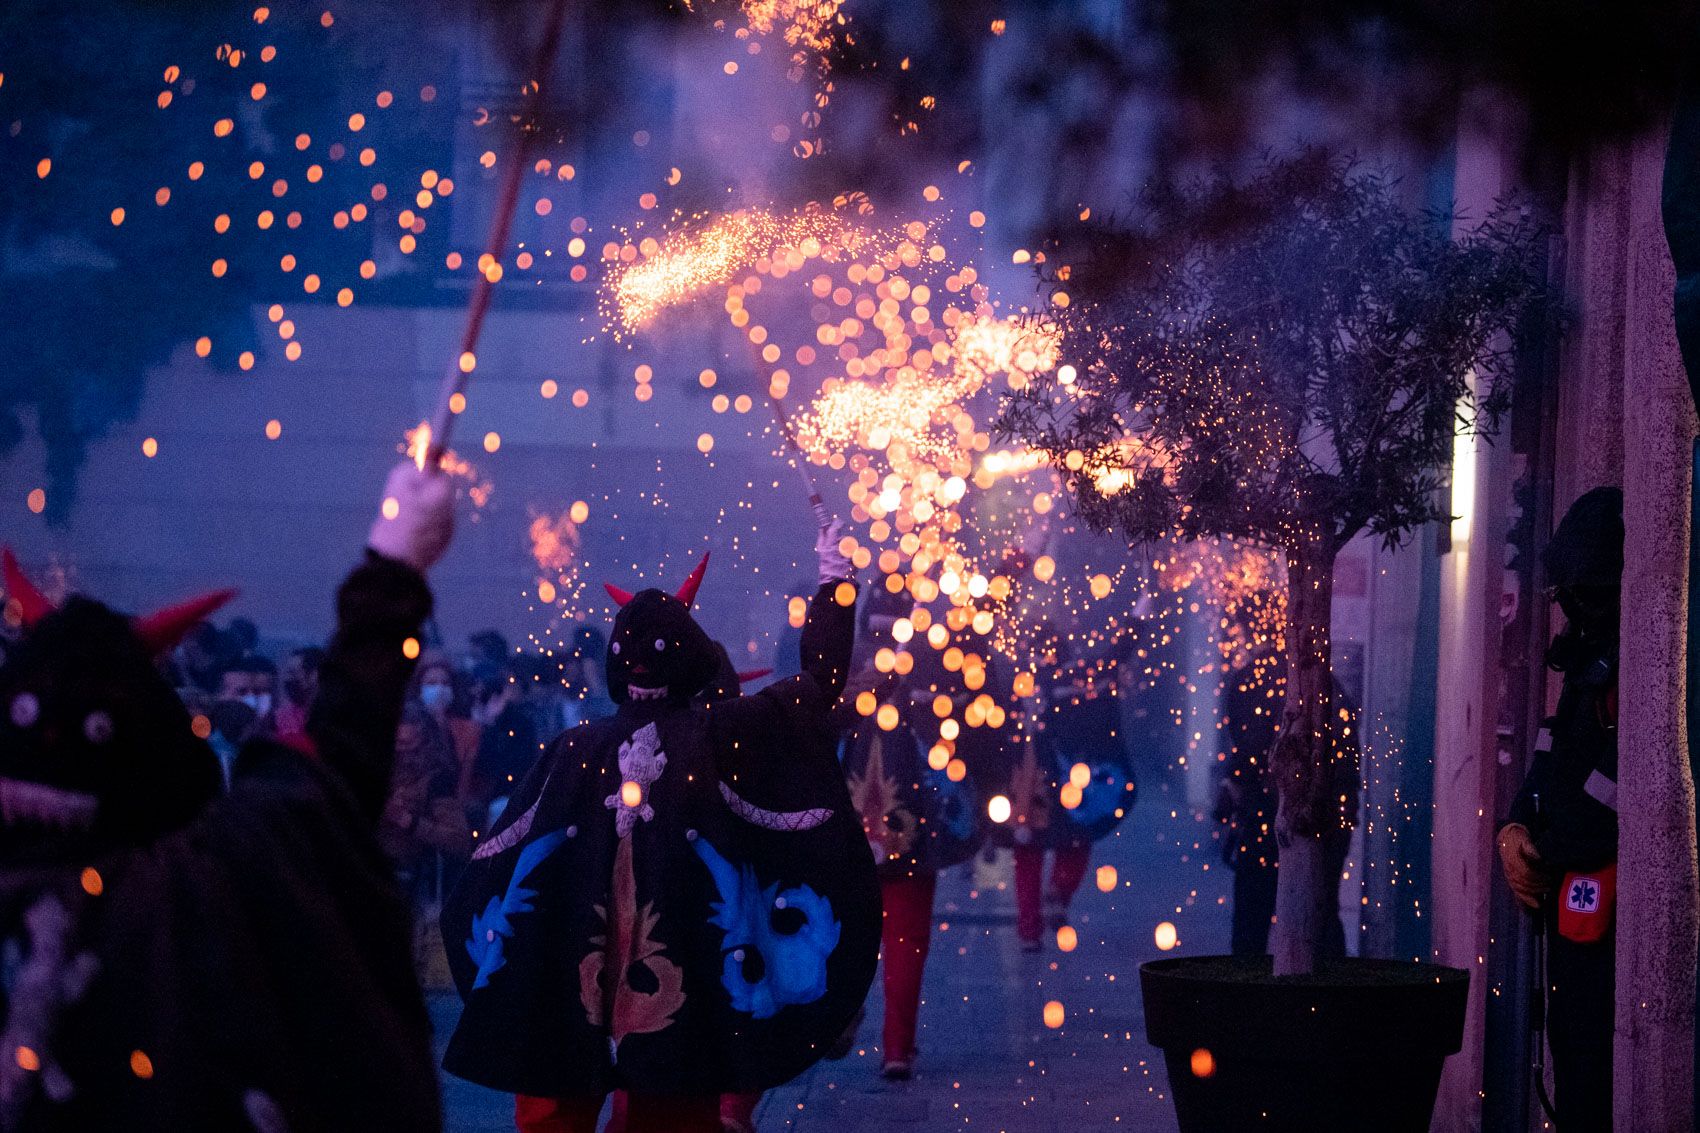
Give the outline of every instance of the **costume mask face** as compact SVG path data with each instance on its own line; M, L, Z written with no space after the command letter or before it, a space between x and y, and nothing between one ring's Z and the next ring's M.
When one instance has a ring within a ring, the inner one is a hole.
M606 588L620 607L608 645L607 668L610 697L619 704L629 700L687 700L703 688L715 674L716 658L713 643L691 615L690 610L708 562L707 555L675 595L649 588L634 595L611 585Z
M189 715L152 660L230 596L227 592L133 621L94 601L76 596L57 610L25 578L8 552L5 559L8 598L18 604L25 632L0 663L0 856L37 860L98 845L137 843L185 824L220 790L220 770L210 748L194 735Z

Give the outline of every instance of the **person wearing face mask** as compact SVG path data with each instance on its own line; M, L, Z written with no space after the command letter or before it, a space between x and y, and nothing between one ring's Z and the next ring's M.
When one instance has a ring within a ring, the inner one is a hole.
M273 663L260 656L248 654L227 663L221 672L218 699L222 701L239 701L253 711L255 720L246 738L254 736L276 734L274 710L277 669Z
M1546 664L1563 678L1557 712L1544 723L1527 776L1496 841L1507 882L1520 903L1540 918L1547 945L1547 1033L1552 1054L1557 1126L1568 1133L1611 1129L1615 966L1614 910L1617 851L1617 676L1623 547L1622 491L1598 487L1579 498L1562 519L1541 557L1551 595L1565 615L1565 626L1549 647Z
M269 661L250 655L226 663L220 671L217 696L207 713L212 726L209 742L219 759L228 781L234 757L248 741L278 735L272 710L272 682L276 671Z
M471 826L455 792L459 775L448 735L417 700L406 703L396 734L395 762L389 796L377 828L379 843L394 864L398 880L410 900L413 919L414 969L426 987L447 986L447 973L437 930L442 897L471 852Z
M457 685L454 668L446 656L435 652L422 660L416 676L415 699L449 740L456 768L457 796L465 800L473 762L476 757L482 732L481 727L467 716Z
M282 698L276 709L276 727L278 736L293 736L305 734L307 717L317 691L319 669L324 657L324 651L316 646L294 650L286 659L281 676Z
M418 891L426 882L434 851L459 861L470 855L471 834L453 792L458 770L446 735L422 706L412 702L405 706L397 731L395 762L389 797L379 825L379 841L396 865L405 887Z

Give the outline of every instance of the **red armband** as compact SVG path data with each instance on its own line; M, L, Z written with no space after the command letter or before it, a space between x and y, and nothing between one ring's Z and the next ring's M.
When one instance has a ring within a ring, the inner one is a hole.
M1617 867L1615 863L1601 869L1587 872L1573 871L1566 874L1559 894L1558 931L1566 939L1580 943L1598 943L1610 931L1614 918Z

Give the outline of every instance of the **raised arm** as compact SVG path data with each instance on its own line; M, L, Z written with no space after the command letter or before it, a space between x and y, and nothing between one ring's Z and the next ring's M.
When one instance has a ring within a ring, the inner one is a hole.
M418 650L405 648L409 638L416 642L433 600L423 574L445 551L452 533L453 488L439 471L420 472L410 462L391 471L380 516L373 528L365 561L350 574L337 593L337 628L321 670L319 691L308 721L308 732L326 766L342 774L365 812L376 820L388 795L397 727L405 693Z
M841 521L834 521L819 531L816 546L819 586L810 604L800 643L802 673L814 680L827 703L836 700L842 691L849 673L854 645L855 603L856 591L854 566L840 548L845 529Z
M851 664L854 645L855 607L855 583L846 579L821 584L811 601L802 634L800 649L803 675L814 680L824 701L831 704L843 692ZM845 597L850 600L846 603L839 600Z
M738 739L761 737L777 739L802 729L823 734L831 727L830 710L845 688L854 651L856 590L853 566L838 548L843 526L835 522L830 529L823 529L815 547L820 565L819 586L810 603L800 642L802 673L771 685L750 696L731 699L711 706L711 715L720 730Z

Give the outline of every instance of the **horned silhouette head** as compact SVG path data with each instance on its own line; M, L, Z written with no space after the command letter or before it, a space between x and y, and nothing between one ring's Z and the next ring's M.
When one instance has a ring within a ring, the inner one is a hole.
M216 757L194 730L189 714L155 662L197 624L231 598L234 591L218 591L143 616L127 617L80 594L56 605L26 576L9 548L0 554L5 585L7 621L19 630L17 639L4 644L0 667L0 858L28 862L84 853L101 845L135 844L185 824L219 792L220 773Z
M634 594L611 584L604 585L619 608L608 645L607 670L610 696L620 704L628 700L687 701L712 680L718 663L713 643L690 613L710 559L706 554L674 594L660 589L645 589Z

